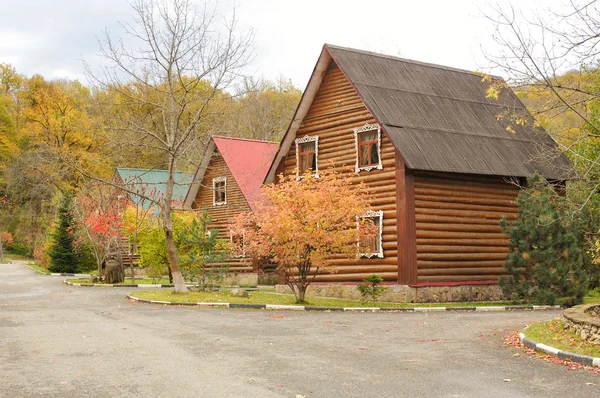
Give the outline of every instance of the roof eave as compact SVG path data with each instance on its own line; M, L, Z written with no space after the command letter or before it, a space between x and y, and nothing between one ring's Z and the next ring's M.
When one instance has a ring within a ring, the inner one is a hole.
M324 45L318 60L314 68L306 88L303 93L298 106L286 133L280 143L279 148L272 162L268 172L264 180L264 184L270 184L275 182L276 172L278 166L288 152L299 128L311 105L325 75L331 59L331 54L327 49L327 45Z
M201 183L208 168L211 159L215 149L216 149L216 145L213 138L211 137L194 177L186 195L184 202L184 207L191 209L193 203L196 197Z

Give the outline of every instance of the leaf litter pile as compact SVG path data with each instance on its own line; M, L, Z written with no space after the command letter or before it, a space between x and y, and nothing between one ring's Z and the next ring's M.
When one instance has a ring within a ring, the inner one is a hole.
M569 359L563 359L528 348L521 341L519 335L520 331L517 330L512 332L504 338L504 344L510 346L520 349L526 352L527 354L535 356L547 362L563 365L568 367L569 370L578 370L583 369L591 371L597 374L600 374L600 368L597 367L587 366L574 362ZM518 353L513 355L514 357L521 356Z

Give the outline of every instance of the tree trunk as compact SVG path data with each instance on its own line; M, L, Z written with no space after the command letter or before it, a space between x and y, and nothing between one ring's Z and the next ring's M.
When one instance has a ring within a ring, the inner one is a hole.
M133 263L133 254L131 250L129 252L129 257L130 269L132 284L136 284L135 279Z
M186 286L179 266L177 253L173 233L173 229L171 217L172 207L172 200L174 181L173 159L170 161L168 171L168 177L167 181L163 207L163 228L165 235L168 259L169 259L170 269L173 279L174 289L176 293L184 293L188 291Z
M307 286L302 285L298 285L298 293L297 302L298 304L302 304L305 303L305 297Z

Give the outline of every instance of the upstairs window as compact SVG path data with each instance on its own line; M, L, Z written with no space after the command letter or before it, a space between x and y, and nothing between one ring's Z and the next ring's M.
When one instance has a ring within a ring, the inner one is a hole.
M381 130L379 124L366 124L362 127L354 129L356 153L356 165L355 170L357 173L362 170L369 171L376 169L380 170L383 169L381 159Z
M306 172L312 171L314 177L318 177L318 136L307 136L295 140L296 146L297 168L297 176L300 176Z
M223 205L227 204L226 189L227 181L227 177L218 177L213 179L213 205Z
M372 222L376 229L376 233L373 237L364 239L358 242L359 252L359 256L368 258L375 257L384 258L382 243L383 215L383 211L374 211L370 210L365 214L357 218L368 219ZM359 229L361 224L357 222Z

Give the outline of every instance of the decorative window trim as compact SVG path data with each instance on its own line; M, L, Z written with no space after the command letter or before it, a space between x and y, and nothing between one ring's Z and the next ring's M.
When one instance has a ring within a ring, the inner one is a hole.
M227 203L227 177L222 176L224 177L219 177L213 178L212 182L213 196L213 206L226 205ZM216 201L215 193L216 187L216 183L218 183L219 182L224 182L225 196L225 200L223 201Z
M369 210L366 213L360 216L357 216L357 228L361 228L360 227L359 219L364 218L379 218L379 229L378 233L379 241L379 250L375 252L369 253L360 253L360 241L357 241L357 246L358 256L361 257L371 258L373 257L384 258L383 247L382 235L383 225L383 211L381 210L377 211Z
M245 229L241 229L242 241L242 252L241 254L233 255L230 257L235 258L246 258L245 243ZM236 234L237 230L230 229L230 241L232 245L234 244L233 239L234 234Z
M381 148L381 128L379 124L368 124L368 123L363 126L354 129L354 137L355 143L356 157L355 172L357 173L361 171L370 171L375 169L379 170L383 169L382 163ZM359 166L359 141L358 137L360 133L377 130L378 151L379 155L379 161L377 165L363 166L364 167Z
M315 170L313 176L315 178L319 178L318 170L318 166L319 136L305 136L295 140L296 150L296 175L297 179L301 179L300 172L300 159L299 150L300 144L311 142L315 142Z

